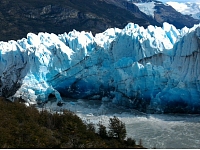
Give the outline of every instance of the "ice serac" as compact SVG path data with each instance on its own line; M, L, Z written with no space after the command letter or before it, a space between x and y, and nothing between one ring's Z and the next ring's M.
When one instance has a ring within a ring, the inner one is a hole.
M146 29L130 22L124 29L111 28L102 33L97 34L94 36L88 32L79 32L74 30L68 33L58 35L46 33L40 33L37 35L29 33L26 38L16 41L0 42L0 95L12 99L21 98L25 100L30 104L47 101L50 95L54 95L58 101L62 101L62 97L93 99L105 101L111 101L114 103L143 111L160 113L165 112L200 113L200 25L196 25L192 28L176 29L172 24L164 23L162 28L160 27L148 26Z

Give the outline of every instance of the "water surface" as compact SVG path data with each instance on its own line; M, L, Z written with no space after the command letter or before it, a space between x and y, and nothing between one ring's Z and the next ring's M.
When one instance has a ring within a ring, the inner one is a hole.
M148 114L142 113L136 110L133 110L122 107L117 106L109 102L105 102L94 100L86 100L78 99L80 100L68 99L64 99L65 103L62 107L58 107L55 102L48 102L44 107L52 111L59 111L64 108L72 111L76 113L82 119L87 122L91 122L96 124L100 121L106 126L108 126L109 118L116 116L122 121L126 124L127 133L127 137L131 137L137 141L138 143L141 138L144 147L151 148L174 148L178 149L187 148L200 148L200 115L194 115L186 114L188 115L164 114Z

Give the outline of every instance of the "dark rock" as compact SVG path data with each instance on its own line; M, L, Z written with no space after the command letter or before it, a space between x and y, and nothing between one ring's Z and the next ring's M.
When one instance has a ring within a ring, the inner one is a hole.
M60 101L57 103L57 106L61 107L61 105L62 107L64 103Z

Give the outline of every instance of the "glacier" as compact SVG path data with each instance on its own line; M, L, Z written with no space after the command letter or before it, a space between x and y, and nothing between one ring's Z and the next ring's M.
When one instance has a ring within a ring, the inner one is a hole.
M152 16L150 17L154 18L154 11L156 11L155 7L155 3L153 0L152 2L138 3L134 3L139 9L141 11L149 16Z
M195 19L200 19L200 2L198 1L194 2L196 1L190 2L177 2L169 1L165 3L171 6L176 10L181 13L185 15L189 15L193 17Z
M181 29L177 29L172 25L167 23L163 23L163 27L149 26L145 28L133 23L129 23L124 29L112 28L108 29L102 33L99 33L94 36L91 32L79 32L75 30L67 33L56 35L52 33L37 33L39 34L28 33L27 37L16 41L0 42L0 95L5 97L12 101L20 98L26 101L27 104L36 104L40 102L47 102L50 96L55 96L58 102L62 102L62 97L81 99L91 99L95 100L108 101L131 108L150 113L169 113L173 112L184 113L200 113L200 107L200 24L190 28L185 27Z

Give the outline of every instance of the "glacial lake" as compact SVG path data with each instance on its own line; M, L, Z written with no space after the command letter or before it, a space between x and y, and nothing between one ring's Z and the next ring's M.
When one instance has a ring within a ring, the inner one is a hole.
M132 137L138 144L140 139L142 140L142 145L147 148L163 148L180 149L189 148L193 149L200 148L200 114L195 115L191 114L182 115L172 114L148 114L142 113L136 110L129 109L119 106L117 106L109 102L105 102L94 100L87 100L79 99L77 100L73 99L69 99L63 98L65 104L61 107L57 106L53 99L46 104L45 104L44 108L52 111L56 111L58 112L63 110L61 109L67 109L77 114L82 120L96 124L100 121L107 127L109 122L109 118L114 116L118 117L121 121L125 123L127 131L127 137Z

